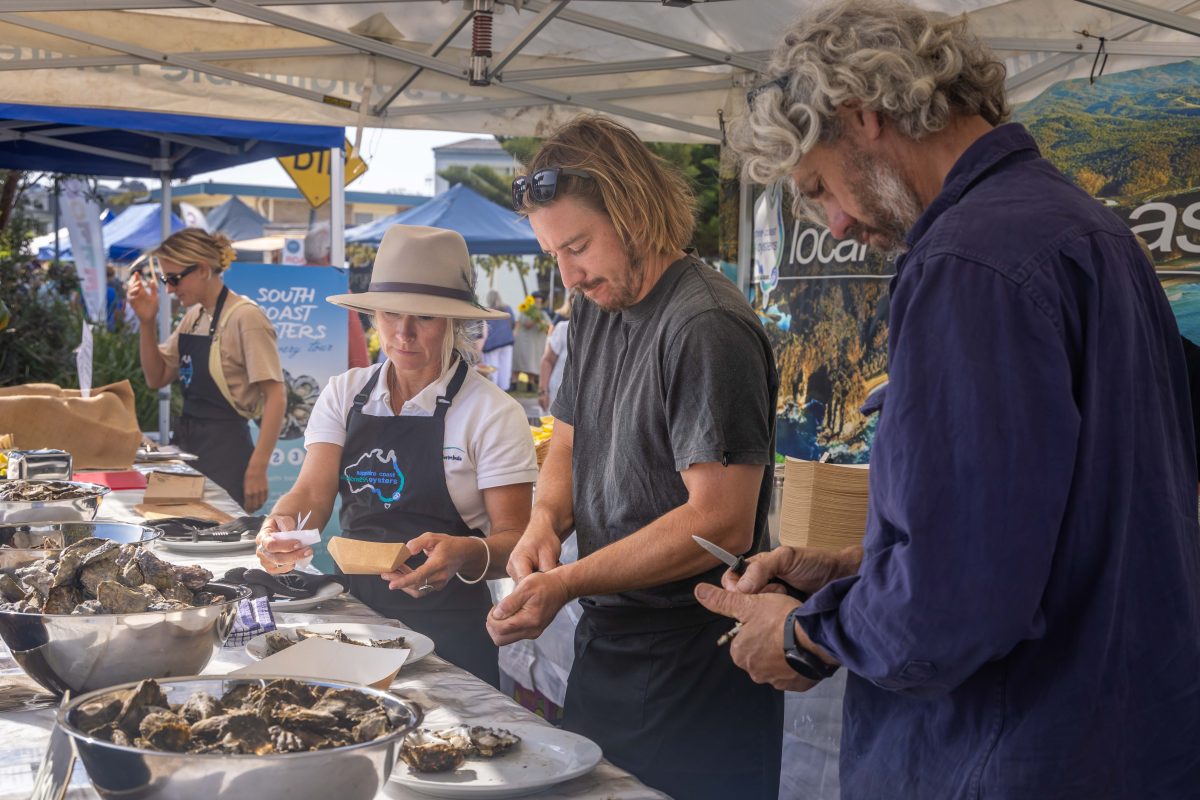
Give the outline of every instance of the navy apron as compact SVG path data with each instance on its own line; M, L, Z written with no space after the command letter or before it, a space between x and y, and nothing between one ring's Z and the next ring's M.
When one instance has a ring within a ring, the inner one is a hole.
M777 800L780 775L784 694L767 685L758 685L732 661L727 647L717 647L717 640L734 623L697 605L669 608L598 606L588 598L581 599L584 611L575 633L575 658L568 680L564 706L563 727L596 741L609 761L635 775L642 782L679 800Z
M482 535L465 523L453 502L446 483L443 455L446 413L466 378L468 367L461 360L443 396L438 397L433 416L371 416L362 410L388 363L381 364L355 399L346 421L347 432L339 474L340 522L344 537L377 542L406 542L426 532L463 536ZM493 602L486 582L468 585L452 576L445 588L416 599L401 590L393 590L377 575L342 576L353 595L382 616L399 619L405 625L434 639L437 654L498 688L498 649L486 631L485 620ZM420 553L404 563L413 569L426 562Z
M195 322L188 334L181 331L178 338L179 362L179 378L182 385L183 403L182 416L176 421L173 442L185 451L195 454L198 458L190 465L219 485L241 506L244 502L244 476L254 449L247 421L222 395L209 370L210 349L229 290L223 286L213 313L208 335L194 334Z

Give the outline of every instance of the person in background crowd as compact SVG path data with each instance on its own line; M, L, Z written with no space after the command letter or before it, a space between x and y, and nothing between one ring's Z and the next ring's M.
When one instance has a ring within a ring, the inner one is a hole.
M487 332L482 344L482 363L494 368L489 378L506 392L511 388L513 375L514 327L516 320L511 307L504 304L498 292L493 289L488 292L486 300L488 308L506 313L507 318L486 320Z
M683 175L649 151L628 128L603 117L583 116L547 138L513 188L514 208L527 216L542 248L557 260L564 286L583 294L573 302L563 383L552 407L555 430L538 480L537 505L507 568L517 588L494 607L487 624L497 644L537 637L569 600L578 597L584 610L575 633L575 655L565 698L564 725L599 743L607 758L655 788L681 800L777 800L781 758L783 696L751 681L716 643L730 623L696 604L691 587L721 575L718 561L695 544L691 535L700 534L736 554L753 554L767 547L778 376L767 334L738 287L684 250L692 238L694 198ZM575 528L580 560L560 565L561 541Z
M118 322L123 320L125 315L125 287L118 276L114 266L109 264L106 268L106 321L108 330L115 330Z
M568 331L573 292L566 297L563 303L555 312L556 321L547 340L545 351L543 355L539 374L550 377L544 380L539 388L538 396L539 404L544 414L549 414L561 383L567 359Z
M516 318L512 371L514 388L517 384L519 373L525 373L529 381L529 389L538 387L540 365L550 324L549 316L545 313L544 306L545 299L542 291L535 291L530 294L535 306L528 312L519 313Z
M184 403L181 417L174 421L172 442L198 457L193 466L228 492L248 512L262 507L268 495L267 470L284 419L285 395L275 329L259 306L229 290L221 276L234 257L229 239L190 227L174 234L146 255L154 277L135 271L129 280L128 301L140 320L140 361L148 386L157 389L180 379ZM166 342L157 341L158 283L164 285L188 310ZM257 445L251 439L248 422L258 418L259 433Z
M384 365L352 370L332 378L319 397L305 432L306 456L296 485L277 502L258 536L260 562L272 574L290 571L297 560L312 556L312 549L275 537L278 532L295 529L296 517L311 512L309 525L321 530L340 496L342 535L364 541L405 542L413 557L395 573L342 576L353 594L378 613L396 619L436 640L439 655L498 687L498 653L483 624L492 599L485 578L502 578L509 553L528 522L537 463L525 414L519 403L471 368L482 320L508 317L476 304L467 242L457 232L429 227L394 225L385 234L374 263L370 291L332 296L327 301L373 315L386 359Z
M844 800L956 798L1118 800L1195 798L1200 788L1200 542L1188 383L1178 327L1157 277L1124 221L1070 182L1044 158L1024 127L1010 123L1003 64L969 31L964 17L946 18L891 0L851 0L814 6L789 27L729 139L755 183L790 180L798 216L826 224L832 233L897 255L890 291L889 376L871 454L870 497L864 545L839 553L786 546L753 559L742 578L726 573L724 587L698 586L701 603L743 622L730 654L755 680L802 692L841 665L847 669L839 784ZM766 588L775 576L812 595L805 603Z

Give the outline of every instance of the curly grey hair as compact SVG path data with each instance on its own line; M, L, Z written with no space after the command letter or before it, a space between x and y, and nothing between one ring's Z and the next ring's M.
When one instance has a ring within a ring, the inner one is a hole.
M853 100L893 121L902 133L916 140L943 129L954 115L981 115L994 126L1007 120L1011 112L1004 93L1005 67L967 28L965 15L949 19L937 19L923 11L895 0L845 0L816 8L795 20L772 55L765 78L774 81L756 92L748 112L731 123L730 143L742 160L745 178L765 185L790 176L803 156L817 143L835 141L841 133L836 115L840 106Z

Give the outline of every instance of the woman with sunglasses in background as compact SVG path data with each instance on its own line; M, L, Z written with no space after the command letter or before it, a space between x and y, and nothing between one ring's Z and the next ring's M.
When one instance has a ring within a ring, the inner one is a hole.
M190 227L174 234L147 255L155 277L189 309L165 343L158 343L155 321L159 299L156 281L135 270L129 282L128 301L140 321L140 361L148 386L158 389L180 379L184 402L182 416L174 421L172 443L199 457L193 466L224 489L250 513L263 505L268 495L267 468L280 431L285 409L283 378L274 329L264 312L250 300L231 292L220 277L235 255L228 238ZM251 440L248 421L258 418L259 434L257 446Z

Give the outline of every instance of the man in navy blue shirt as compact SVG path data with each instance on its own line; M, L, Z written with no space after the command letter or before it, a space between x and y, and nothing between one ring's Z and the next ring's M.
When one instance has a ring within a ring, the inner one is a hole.
M891 292L889 379L872 454L869 512L864 546L840 553L784 548L755 557L745 576L695 590L704 605L744 621L731 655L755 680L802 692L839 665L848 670L841 758L842 795L846 800L972 798L1091 800L1200 797L1200 540L1196 503L1197 477L1186 372L1179 333L1161 287L1128 227L1044 160L1027 131L1008 120L1003 68L966 29L963 19L939 20L890 0L855 0L814 9L790 28L767 69L772 81L751 95L749 112L731 134L751 180L791 179L798 213L826 224L836 238L850 237L898 254ZM804 604L765 586L774 575L812 594Z

